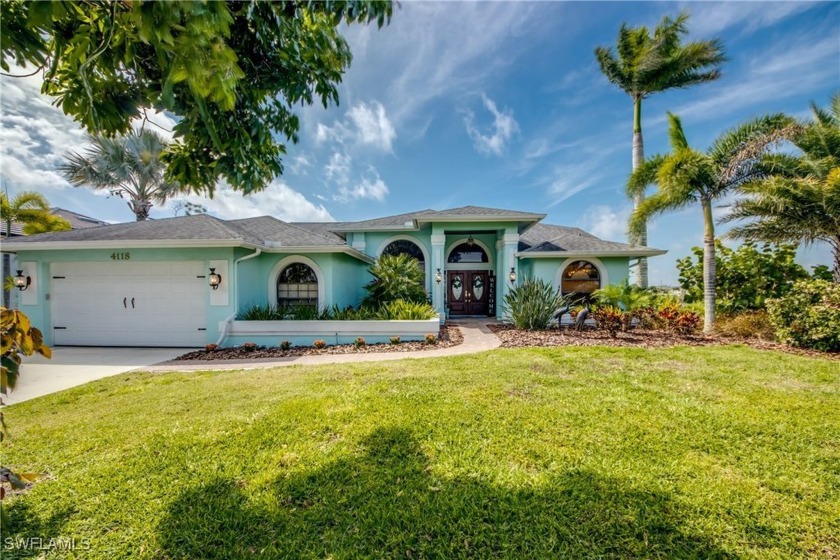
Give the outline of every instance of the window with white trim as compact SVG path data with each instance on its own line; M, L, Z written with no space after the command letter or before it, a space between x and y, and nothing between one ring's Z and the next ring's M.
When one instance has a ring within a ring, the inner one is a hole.
M277 281L277 303L279 307L296 307L305 306L318 307L318 279L313 269L306 264L298 262L287 266L279 273Z

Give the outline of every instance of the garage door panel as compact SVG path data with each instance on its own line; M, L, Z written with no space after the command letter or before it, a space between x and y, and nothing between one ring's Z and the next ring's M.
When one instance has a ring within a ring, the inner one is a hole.
M175 262L139 262L58 263L52 264L52 305L53 327L62 327L54 330L54 343L60 345L186 346L200 346L205 340L206 312L206 283L199 277L203 272L203 263L199 261Z

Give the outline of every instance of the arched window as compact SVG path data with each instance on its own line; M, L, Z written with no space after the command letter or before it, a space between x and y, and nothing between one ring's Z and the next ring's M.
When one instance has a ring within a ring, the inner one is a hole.
M313 306L317 308L318 302L318 279L313 269L306 264L298 262L287 266L279 273L277 281L277 303L279 307Z
M484 249L477 244L463 243L454 248L449 255L448 259L448 263L463 263L467 264L476 263L488 263L489 261L488 256Z
M561 281L561 290L563 294L571 294L585 297L601 287L601 278L598 268L588 261L581 260L570 263L565 269L562 274Z

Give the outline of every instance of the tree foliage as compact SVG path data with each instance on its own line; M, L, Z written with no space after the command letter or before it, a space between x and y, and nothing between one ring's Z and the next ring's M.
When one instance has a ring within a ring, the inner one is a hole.
M761 163L765 169L765 175L742 186L741 190L746 196L734 203L724 221L745 221L728 232L730 237L778 243L810 244L822 240L832 247L834 258L833 268L834 280L840 283L840 93L833 96L830 109L822 109L812 103L813 120L804 124L790 140L799 150L799 155L775 154L765 156Z
M111 138L102 136L91 137L91 145L84 154L71 153L59 170L74 187L85 187L109 191L112 195L128 199L127 203L139 222L147 219L154 202L162 204L170 197L181 192L181 186L166 179L162 155L167 146L164 140L154 132L146 130L139 132L131 131L127 134Z
M781 298L768 301L767 307L770 320L776 330L776 335L779 340L791 345L825 351L840 352L840 284L821 280L801 280L796 283L788 294Z
M715 271L716 303L718 310L724 313L738 313L746 311L764 309L766 299L779 298L789 293L796 281L809 278L808 272L800 265L795 262L796 247L792 245L781 245L746 243L735 249L727 247L719 240L715 240ZM686 302L703 301L703 249L695 246L692 250L694 259L690 255L677 261L680 285L686 292Z
M43 337L40 330L32 326L27 316L21 312L0 307L0 406L3 405L2 396L6 396L16 385L20 372L21 356L29 356L36 353L51 359L51 349L43 343ZM32 473L17 473L8 468L0 466L0 501L4 498L6 490L4 483L16 489L24 488L26 481L33 481L36 475ZM2 411L0 411L0 444L8 436L7 427L4 420ZM5 525L5 508L0 507L0 529Z
M128 134L132 120L144 117L149 108L176 116L175 142L166 149L167 180L211 195L219 178L246 194L260 190L283 171L281 157L287 148L274 137L296 142L299 125L293 106L320 101L325 107L338 101L337 85L352 59L348 45L337 29L343 24L376 22L381 28L390 18L393 8L391 0L258 1L248 0L221 2L182 0L177 2L84 0L60 2L28 2L21 0L2 1L2 67L7 73L12 65L36 67L44 73L42 91L93 135Z
M368 292L361 305L368 307L378 307L387 303L402 300L408 302L423 303L427 302L428 297L423 284L424 276L418 260L406 254L391 255L383 254L370 269L370 273L375 278L363 288Z
M32 191L25 191L10 199L5 193L0 193L0 219L3 223L3 232L6 237L10 237L12 223L17 222L25 225L38 222L46 221L51 214L49 203L45 197L39 193Z

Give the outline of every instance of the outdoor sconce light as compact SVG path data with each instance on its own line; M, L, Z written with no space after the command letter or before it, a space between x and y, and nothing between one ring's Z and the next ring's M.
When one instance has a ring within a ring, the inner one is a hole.
M437 267L437 271L434 278L435 278L435 282L438 284L440 284L442 280L442 276L441 269Z
M28 276L23 276L23 270L17 270L17 274L14 278L14 283L15 287L21 291L25 290L30 286L31 282L31 277L27 275Z
M221 275L215 272L215 268L210 268L210 273L208 277L209 285L213 290L217 290L222 281Z
M509 276L508 276L511 283L515 283L517 277L516 272L514 267L511 267L510 271Z
M467 240L467 245L470 247L474 246L475 242L473 238L472 234L470 234Z

